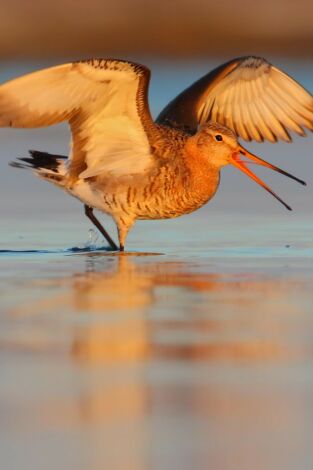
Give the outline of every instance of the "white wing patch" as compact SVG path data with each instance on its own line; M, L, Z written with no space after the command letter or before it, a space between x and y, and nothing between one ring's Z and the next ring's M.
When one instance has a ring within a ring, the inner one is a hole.
M86 178L108 172L117 175L122 175L142 172L151 165L153 158L151 154L149 141L143 124L142 113L150 117L149 109L139 110L137 97L140 86L147 88L149 79L140 81L143 75L149 73L145 68L132 63L110 60L93 60L84 62L67 64L39 71L8 82L0 86L0 126L23 127L38 127L51 125L68 120L72 131L72 148L69 165L69 174L74 168L79 177Z

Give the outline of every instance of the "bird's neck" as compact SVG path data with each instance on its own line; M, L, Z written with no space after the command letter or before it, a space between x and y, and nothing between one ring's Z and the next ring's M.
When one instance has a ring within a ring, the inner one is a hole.
M220 176L220 168L210 164L208 157L200 153L198 148L193 139L191 138L186 142L184 156L185 162L185 166L189 174L189 181L190 189L194 192L205 195L206 195L209 200L215 193L218 187Z

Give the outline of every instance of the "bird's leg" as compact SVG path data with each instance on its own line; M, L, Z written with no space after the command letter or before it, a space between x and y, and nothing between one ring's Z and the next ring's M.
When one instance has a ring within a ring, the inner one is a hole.
M127 219L119 217L116 221L117 226L118 230L119 245L120 245L119 249L122 253L124 250L124 248L127 235L135 220L131 219Z
M105 238L109 244L112 249L117 251L118 247L98 220L93 213L93 208L87 205L84 205L85 210L85 214L90 220L97 228Z

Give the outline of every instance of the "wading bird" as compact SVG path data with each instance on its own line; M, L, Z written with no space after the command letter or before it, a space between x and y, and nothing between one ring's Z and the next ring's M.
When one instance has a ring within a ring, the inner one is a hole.
M221 168L228 164L234 165L254 180L290 209L272 190L247 168L246 163L252 162L279 172L303 184L304 182L247 151L239 144L238 139L274 142L278 140L291 141L289 130L303 136L305 128L313 131L313 97L301 86L286 74L263 59L251 56L231 60L204 76L169 103L154 123L151 116L148 103L148 90L150 71L144 66L126 61L95 59L65 64L49 68L14 79L0 86L0 127L31 128L47 126L65 121L69 122L72 135L71 151L68 158L32 150L29 157L12 164L18 167L32 167L38 176L55 184L83 202L86 215L97 227L115 251L118 247L93 214L94 208L111 215L117 225L120 251L124 250L127 233L136 220L173 218L196 210L211 199L218 188Z

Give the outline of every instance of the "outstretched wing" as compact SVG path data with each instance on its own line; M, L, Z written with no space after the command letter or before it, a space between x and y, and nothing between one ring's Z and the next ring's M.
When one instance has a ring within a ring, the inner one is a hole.
M286 74L263 59L255 57L243 57L224 64L203 77L184 91L168 104L158 117L157 122L175 127L187 128L192 132L196 131L198 125L210 120L216 121L230 128L239 136L246 140L254 140L259 141L267 140L274 142L279 139L290 142L291 138L288 131L292 131L300 135L305 135L304 129L313 130L313 97L300 85Z
M94 176L104 172L111 172L115 174L128 174L144 171L152 161L148 136L148 129L152 124L147 99L147 95L150 73L147 68L133 63L113 60L95 59L61 65L29 74L8 82L0 86L0 126L5 127L31 128L47 126L65 121L70 123L72 134L72 149L70 158L69 175L73 178Z

